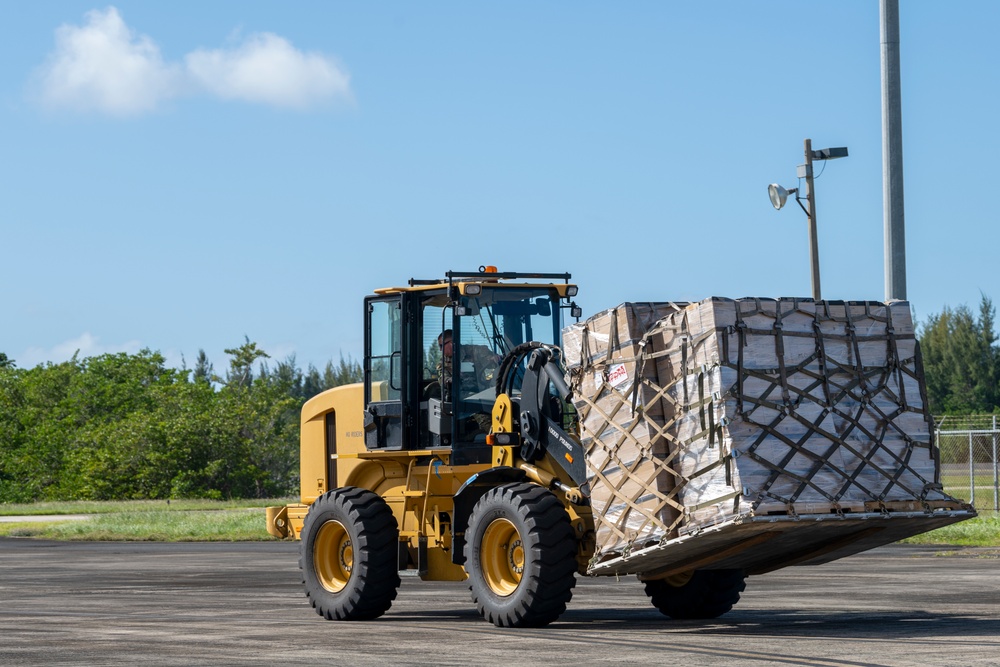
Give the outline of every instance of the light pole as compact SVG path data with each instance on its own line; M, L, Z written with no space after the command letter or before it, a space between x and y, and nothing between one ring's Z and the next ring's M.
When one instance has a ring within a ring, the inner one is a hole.
M904 215L900 73L899 0L880 0L881 63L883 142L883 174L885 261L885 296L887 300L906 299L905 224Z
M811 274L812 298L817 301L821 299L819 260L813 166L813 161L834 159L848 156L848 149L844 147L812 150L811 138L804 141L805 164L797 167L797 177L805 180L805 197L801 194L799 188L786 189L777 184L771 184L768 189L771 202L776 210L780 210L786 202L789 194L795 194L796 201L807 215ZM807 205L801 204L804 198Z

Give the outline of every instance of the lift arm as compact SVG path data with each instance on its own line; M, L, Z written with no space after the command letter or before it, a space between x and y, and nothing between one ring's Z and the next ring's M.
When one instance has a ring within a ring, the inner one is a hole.
M520 431L521 458L530 463L542 458L546 452L569 476L578 487L586 482L585 454L579 441L564 430L561 422L562 412L560 403L558 411L552 408L549 384L553 386L563 401L570 401L571 394L558 363L555 349L540 343L529 343L515 348L501 366L501 376L498 380L498 392L507 393L512 385L512 377L519 369L521 360L527 357L527 364L521 384L521 395L519 400L512 401L516 418L515 428Z

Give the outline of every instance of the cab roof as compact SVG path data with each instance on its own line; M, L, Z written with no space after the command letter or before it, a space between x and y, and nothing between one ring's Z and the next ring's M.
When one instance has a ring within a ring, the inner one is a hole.
M457 287L460 294L465 294L469 285L488 286L492 288L522 288L526 287L555 289L561 298L568 298L575 295L577 286L570 283L571 273L537 273L503 272L496 271L495 267L481 267L477 272L447 271L444 278L430 280L411 278L407 286L398 286L375 289L375 293L380 295L407 292L428 291L443 288Z

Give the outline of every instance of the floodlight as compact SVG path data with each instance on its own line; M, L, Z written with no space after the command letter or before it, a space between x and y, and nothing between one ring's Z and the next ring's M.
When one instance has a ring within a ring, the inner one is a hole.
M780 210L786 203L788 195L793 194L797 192L797 188L795 188L788 190L777 184L770 184L768 187L769 198L773 206L776 210Z

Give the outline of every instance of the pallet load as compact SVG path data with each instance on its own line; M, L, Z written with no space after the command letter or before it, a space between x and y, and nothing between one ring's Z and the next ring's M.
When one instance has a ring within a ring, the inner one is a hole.
M789 564L823 562L957 520L949 512L969 510L942 492L921 364L908 303L713 298L696 303L626 303L563 330L563 347L587 459L589 492L596 523L596 550L590 573L626 572L661 573L701 563L764 571ZM855 519L890 516L937 521L860 524Z

